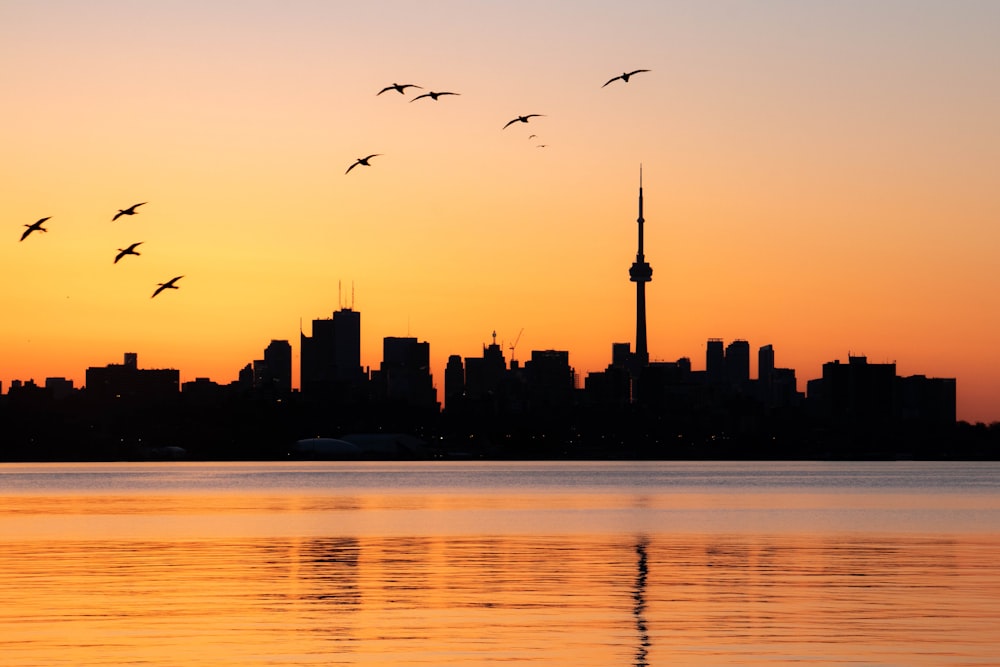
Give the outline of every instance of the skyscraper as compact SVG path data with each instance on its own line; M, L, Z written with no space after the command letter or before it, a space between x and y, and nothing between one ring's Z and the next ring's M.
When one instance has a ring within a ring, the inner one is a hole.
M316 396L325 395L344 399L358 396L367 379L365 372L360 363L360 313L349 308L343 308L333 313L332 319L312 320L312 336L301 335L300 383L302 394Z
M272 340L264 351L265 376L257 379L257 385L265 385L277 396L286 396L291 393L292 353L290 343L286 340Z
M717 338L711 338L707 340L706 355L706 373L709 384L714 385L720 385L724 383L725 379L725 355L724 340Z
M414 337L384 337L383 342L383 359L380 370L381 379L385 398L393 402L419 408L437 407L436 393L430 371L429 342L420 342Z
M445 408L453 411L459 407L463 399L465 391L465 372L461 355L454 354L449 356L447 364L444 372L445 378Z
M769 344L759 348L758 355L758 381L763 385L769 388L771 386L775 369L775 356L773 346Z
M736 339L727 345L725 351L725 372L727 380L731 388L744 391L748 388L750 380L750 347L748 341L741 339Z

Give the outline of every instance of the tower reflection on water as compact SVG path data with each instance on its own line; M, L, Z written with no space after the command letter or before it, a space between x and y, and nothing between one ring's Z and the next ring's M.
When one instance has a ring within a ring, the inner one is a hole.
M648 539L644 536L640 536L635 548L637 556L637 570L633 598L634 602L633 611L635 618L638 637L638 644L634 663L635 667L648 667L647 655L650 644L647 622L645 615L646 601L646 588L648 571L647 554Z

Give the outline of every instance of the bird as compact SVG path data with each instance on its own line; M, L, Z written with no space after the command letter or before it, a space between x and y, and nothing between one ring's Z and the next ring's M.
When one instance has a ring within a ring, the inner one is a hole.
M184 276L177 276L166 282L158 284L159 285L152 295L151 298L155 297L162 291L166 289L179 289L175 283L175 282Z
M130 245L124 249L118 248L119 251L114 260L114 263L116 263L126 255L130 254L138 256L141 253L136 252L135 248L144 242L135 242Z
M529 114L527 115L519 116L509 121L504 125L502 129L505 129L513 123L517 122L528 123L529 118L533 117L544 116L543 114Z
M52 217L50 216L37 220L34 224L27 224L23 225L28 228L23 232L19 240L22 241L34 231L40 231L45 232L49 231L42 226L42 222L43 223Z
M355 162L351 164L345 172L345 174L349 173L353 168L359 165L367 166L371 166L369 160L374 157L382 155L383 154L372 154L362 158L358 158Z
M638 73L651 71L647 69L638 69L630 72L625 72L618 76L614 77L601 86L604 87L616 80L621 79L622 81L627 83L629 81L630 77Z
M540 148L546 148L547 146L547 144L539 144L535 147Z
M113 221L117 220L120 216L125 215L132 215L136 214L136 208L146 203L147 202L142 202L133 205L125 209L120 209L116 215L112 218L112 222Z
M538 136L535 134L530 134L528 137L529 140L536 138Z
M415 97L410 101L411 103L421 98L429 97L436 101L440 95L459 95L459 93L449 92L438 92L430 91L430 92L419 95Z
M396 90L401 94L405 94L404 89L411 87L421 89L423 88L419 86L414 84L403 84L393 83L393 84L382 89L377 93L377 96L381 94L390 90Z

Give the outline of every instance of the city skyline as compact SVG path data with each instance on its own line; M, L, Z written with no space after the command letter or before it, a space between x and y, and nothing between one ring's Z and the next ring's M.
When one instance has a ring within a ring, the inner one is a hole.
M993 81L1000 62L1000 7L989 3L813 4L770 2L750 6L680 3L437 5L427 8L387 2L351 8L302 1L284 7L226 2L139 6L111 1L78 6L45 2L0 4L0 74L11 103L0 109L5 240L0 245L5 284L0 293L0 382L66 376L82 385L84 369L137 351L147 367L181 369L181 382L200 377L230 379L272 339L295 340L300 324L348 304L363 312L362 364L375 368L386 336L411 336L430 342L432 371L440 396L447 355L474 356L495 330L505 347L521 334L517 350L567 349L579 377L605 368L614 342L634 342L636 294L626 269L635 256L635 199L638 165L645 171L645 252L657 275L645 292L650 360L702 359L708 337L774 345L781 366L796 368L801 391L827 361L857 355L898 364L900 374L957 378L959 420L1000 420L1000 283L994 261L1000 207L991 178L1000 162L1000 94ZM158 284L181 274L180 288L149 298ZM46 216L45 231L19 241L25 227ZM116 251L138 242L141 254L115 263ZM409 102L430 90L460 95ZM345 171L359 157L379 154L368 166ZM377 93L397 81L421 88ZM115 212L138 202L141 208L112 222ZM629 81L608 79L645 69Z

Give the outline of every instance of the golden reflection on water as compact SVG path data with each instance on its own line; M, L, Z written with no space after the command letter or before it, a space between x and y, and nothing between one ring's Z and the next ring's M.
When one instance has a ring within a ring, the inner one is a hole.
M990 664L1000 652L1000 534L996 529L996 495L792 491L748 493L676 492L476 492L458 491L385 492L27 492L0 494L0 653L4 665L470 665L504 663L579 666L697 664Z
M787 660L818 664L857 661L866 664L963 664L995 656L1000 603L996 539L935 539L801 536L758 537L685 534L623 537L460 536L170 540L41 540L24 543L0 542L0 649L6 665L82 664L233 665L328 664L463 665L507 661L544 665L767 664Z

